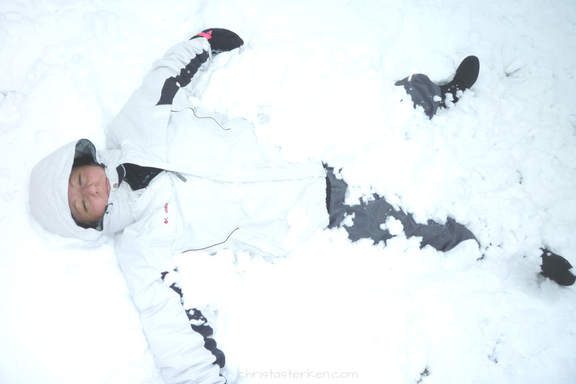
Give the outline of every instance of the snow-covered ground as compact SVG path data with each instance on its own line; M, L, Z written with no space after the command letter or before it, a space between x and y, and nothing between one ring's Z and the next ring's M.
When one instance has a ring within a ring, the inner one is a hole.
M481 251L468 242L445 254L428 248L420 250L417 239L395 238L387 246L348 242L344 231L319 231L288 258L271 263L246 255L189 253L178 257L189 306L209 306L217 327L217 341L227 356L229 382L250 383L288 382L299 383L576 383L576 292L539 277L539 247L546 246L576 264L576 2L563 0L419 0L170 0L0 0L0 384L54 383L161 384L161 380L114 255L114 238L92 244L47 233L31 219L27 201L28 175L38 160L65 143L86 136L102 149L106 128L153 62L169 47L208 27L226 27L241 35L246 43L242 51L218 55L198 86L198 101L209 109L253 120L260 138L279 145L287 159L319 158L339 168L357 196L376 191L422 220L443 220L449 215L471 228L483 245ZM391 83L413 72L427 73L436 82L449 81L460 61L471 53L481 59L480 79L458 104L428 121Z

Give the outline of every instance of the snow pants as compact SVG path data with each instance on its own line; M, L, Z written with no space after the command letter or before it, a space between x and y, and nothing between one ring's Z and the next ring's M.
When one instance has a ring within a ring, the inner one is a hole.
M431 119L434 115L441 104L441 94L440 87L434 83L425 74L414 74L395 83L396 86L403 86L408 94L410 95L415 107L420 105L424 110L425 114Z
M401 210L398 211L383 198L375 194L373 200L352 206L344 204L345 196L348 186L344 181L336 178L332 168L326 166L327 176L327 205L330 218L329 228L340 227L346 217L353 215L353 224L344 226L352 241L356 241L362 238L370 238L376 243L381 241L385 242L394 236L387 230L380 227L391 217L400 221L407 237L416 236L421 237L421 247L429 245L440 251L447 251L453 248L462 241L473 239L477 241L474 235L465 227L457 222L452 218L448 218L444 225L430 220L425 224L417 223L411 214L407 214ZM394 84L398 86L403 86L412 99L414 106L421 106L428 117L433 117L441 103L440 87L431 81L425 74L414 74Z
M448 251L461 242L470 239L476 240L475 236L465 227L449 217L444 225L430 220L425 224L417 223L411 214L408 214L401 210L397 211L382 197L374 194L374 200L351 206L344 203L345 197L348 186L345 181L336 178L332 168L326 166L327 176L327 205L330 219L328 227L332 228L340 226L346 217L353 215L353 224L343 226L348 233L351 240L356 241L363 238L372 239L375 244L381 241L385 242L394 236L386 229L380 227L391 217L400 221L407 237L416 236L421 237L421 247L429 245L440 251Z

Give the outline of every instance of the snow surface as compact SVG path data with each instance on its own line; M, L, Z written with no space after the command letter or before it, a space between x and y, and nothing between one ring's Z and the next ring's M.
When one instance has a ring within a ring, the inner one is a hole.
M539 276L539 247L546 246L576 264L576 2L563 0L289 0L214 0L208 1L160 0L1 0L0 5L0 207L0 383L105 383L109 384L162 383L114 255L112 238L94 244L60 237L41 229L30 216L27 200L28 176L36 162L63 144L86 136L102 149L105 129L155 60L172 45L207 27L224 27L238 32L246 42L243 51L218 55L196 91L199 102L209 109L253 120L260 138L279 145L287 159L317 158L343 168L342 175L353 187L353 199L374 191L423 220L444 220L449 214L473 230L484 246L479 251L470 241L445 254L429 248L420 250L417 239L396 238L387 246L348 242L344 230L320 231L285 259L270 263L248 255L189 253L178 257L188 306L205 306L217 325L217 341L227 356L229 382L250 383L286 382L337 383L576 383L576 297L573 287L563 288ZM390 85L413 72L427 73L436 82L449 81L460 61L471 53L481 59L481 77L453 108L442 110L431 120L412 108L402 91Z

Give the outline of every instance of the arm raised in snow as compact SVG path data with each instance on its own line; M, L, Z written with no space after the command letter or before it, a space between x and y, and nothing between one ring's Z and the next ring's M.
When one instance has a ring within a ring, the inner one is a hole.
M174 103L186 103L185 96L191 93L199 77L200 73L208 64L214 52L220 52L236 48L243 41L231 31L212 29L202 33L192 39L178 44L169 49L163 57L155 62L150 71L144 78L142 84L134 93L116 117L107 131L107 148L112 149L122 147L122 142L139 143L134 148L147 148L146 158L157 163L166 162L166 155L168 127Z
M172 226L163 225L159 227L148 224L143 220L127 228L117 241L116 248L119 263L135 306L139 310L143 329L152 352L166 384L223 384L227 381L220 373L220 367L225 362L214 344L207 343L206 336L200 330L194 329L181 301L179 293L165 281L164 265L170 260L169 256L174 235Z
M149 74L145 76L142 86L143 94L149 97L158 105L171 105L177 93L182 89L191 90L192 86L192 79L195 78L200 70L204 69L211 57L212 50L208 41L204 38L197 38L181 43L173 47L160 59L155 62Z
M199 76L199 72L206 67L211 57L211 46L206 38L196 38L178 44L169 49L161 59L155 61L149 73L143 78L142 85L135 91L116 117L107 131L107 145L109 149L120 148L124 142L138 142L138 148L147 148L147 157L161 162L166 161L165 155L167 143L167 129L172 110L172 105L177 94L182 90L190 94Z
M206 64L212 56L221 52L230 51L243 45L243 40L235 33L226 29L212 28L203 31L193 37L189 41L177 45L173 47L167 52L163 58L155 62L150 74L144 79L144 85L149 85L157 90L162 83L160 95L158 99L157 105L168 105L172 103L177 92L181 89L190 89L192 80L196 75Z
M223 364L223 355L215 355L214 351L222 353L216 348L215 341L212 349L208 343L206 337L200 332L194 330L178 295L173 288L166 286L160 275L157 279L142 288L133 298L136 305L141 312L140 316L145 334L158 366L166 383L171 384L223 384L227 381L220 373L220 364Z

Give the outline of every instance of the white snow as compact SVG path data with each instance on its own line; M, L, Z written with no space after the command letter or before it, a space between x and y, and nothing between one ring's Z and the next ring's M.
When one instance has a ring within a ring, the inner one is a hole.
M540 247L545 246L576 264L576 5L573 1L451 0L219 0L203 1L115 0L3 0L0 4L0 298L0 383L162 384L114 255L114 238L92 244L51 234L39 227L30 216L27 199L29 171L41 158L66 143L86 136L103 149L106 128L155 60L172 45L208 27L224 27L239 33L246 43L242 51L218 55L198 86L196 95L205 108L254 121L260 139L277 144L289 160L316 158L341 168L354 199L377 191L393 204L414 213L418 221L455 219L471 228L483 245L480 251L470 241L445 254L429 248L420 249L417 239L398 236L386 246L348 242L345 230L320 230L286 259L270 262L248 255L189 253L177 257L188 306L203 306L216 325L218 343L227 355L229 382L247 383L522 383L576 383L576 295L573 287L564 288L538 276ZM449 81L460 61L471 53L481 58L481 72L477 84L452 108L440 111L431 121L413 108L403 92L391 84L412 73L426 73L436 82Z

